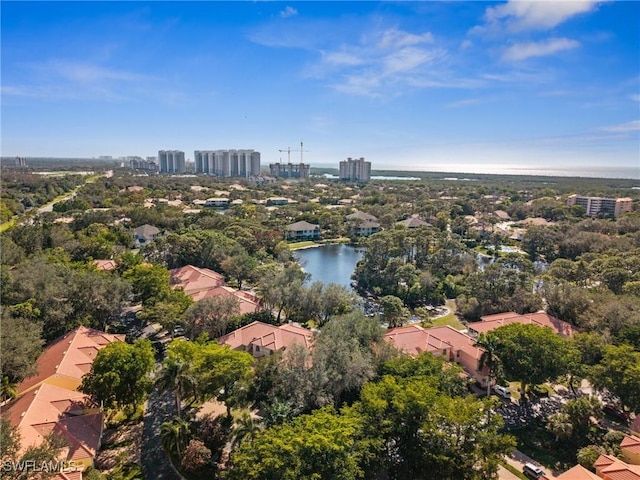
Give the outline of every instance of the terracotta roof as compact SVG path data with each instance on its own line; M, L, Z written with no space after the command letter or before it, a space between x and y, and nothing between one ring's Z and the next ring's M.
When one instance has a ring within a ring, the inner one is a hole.
M390 329L384 334L384 339L410 355L416 355L424 351L428 351L434 353L449 348L464 351L473 357L479 359L483 351L481 348L475 346L475 340L461 332L448 325L426 329L416 325L409 325L407 326Z
M474 322L467 325L469 329L474 331L479 334L488 332L500 327L514 323L525 324L533 324L542 327L549 327L556 333L564 337L571 337L576 331L574 327L570 324L544 312L539 312L521 315L514 312L505 312L497 314L482 316L480 322Z
M631 465L610 455L601 455L594 464L594 466L601 478L608 480L640 480L640 465Z
M221 274L206 268L201 268L189 265L183 267L170 270L171 279L172 283L182 287L187 296L203 290L218 287L225 284L224 276Z
M219 286L219 287L203 290L191 295L192 299L197 302L204 299L222 295L233 296L238 300L241 314L254 313L260 309L260 303L258 297L246 291L240 291L227 286Z
M126 335L109 334L86 327L80 326L51 343L40 356L37 361L37 374L27 378L19 385L18 390L19 395L48 379L53 376L63 376L74 379L80 382L83 375L87 373L98 351L107 345L115 341L124 341Z
M256 345L274 351L285 349L296 343L300 344L306 347L310 347L312 342L313 335L311 331L304 328L286 324L278 327L261 322L255 321L224 336L219 339L219 343L228 345L234 349L242 347L246 348L251 345Z
M95 264L98 270L103 270L107 271L114 270L117 266L115 261L113 260L94 260L94 264Z
M598 476L581 466L582 465L577 465L564 473L556 477L557 480L602 480Z
M89 396L76 391L48 384L41 384L33 393L29 392L10 403L5 410L10 422L19 428L21 439L21 453L30 446L39 446L47 435L52 434L63 437L67 441L68 447L66 454L67 459L77 459L93 457L99 447L102 424L102 413L93 405Z
M640 413L638 413L635 418L633 422L630 425L630 429L631 431L636 433L636 434L640 435Z
M620 445L620 448L626 451L636 455L640 455L640 438L634 435L625 435L625 436Z
M304 221L300 221L289 225L286 228L287 230L292 231L316 230L320 229L319 225L309 223L309 222Z

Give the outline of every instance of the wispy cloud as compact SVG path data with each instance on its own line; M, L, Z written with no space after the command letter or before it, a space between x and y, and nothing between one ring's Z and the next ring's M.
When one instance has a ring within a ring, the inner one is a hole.
M298 12L295 8L291 6L288 6L280 12L279 15L282 18L288 18L293 16L297 16Z
M640 94L633 94L631 95L630 96L631 100L635 101L636 102L640 102Z
M510 0L506 3L486 8L484 16L484 24L474 27L470 33L487 33L503 31L518 32L536 30L549 30L563 23L576 15L587 13L595 10L602 1L594 0L575 0L541 1Z
M148 80L150 77L146 75L111 68L84 62L65 61L55 60L39 64L31 64L32 69L43 74L61 77L70 81L85 84L93 83L93 84L105 81L121 81L130 82Z
M446 108L462 108L464 107L476 105L482 103L482 100L479 98L470 98L468 99L464 99L449 103L446 106Z
M581 45L578 41L566 38L551 38L542 41L536 42L517 43L507 48L502 55L502 59L508 61L520 61L534 57L541 57L551 55L561 51L570 50L576 48Z
M599 130L606 132L615 133L626 133L631 132L640 131L640 120L634 120L625 123L603 127Z

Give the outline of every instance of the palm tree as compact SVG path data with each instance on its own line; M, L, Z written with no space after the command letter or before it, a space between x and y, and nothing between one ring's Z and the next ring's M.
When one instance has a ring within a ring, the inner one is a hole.
M189 423L181 417L176 417L170 422L164 422L161 426L160 434L161 438L161 443L164 449L171 455L175 453L179 458L182 454L182 452L186 445L189 434Z
M190 375L189 370L190 364L172 358L168 358L165 362L159 377L156 381L156 385L162 390L171 390L174 394L178 418L181 414L181 398L187 394L187 391L192 391L195 397L196 389L196 383L194 377Z
M572 437L574 430L574 426L569 415L564 412L558 412L548 416L547 421L546 430L555 435L556 442L563 440L567 440Z
M498 355L499 345L499 341L496 337L483 334L479 336L475 346L482 348L483 352L479 360L478 368L481 372L484 368L488 371L487 392L487 396L489 396L491 391L492 381L501 378L503 374L502 367L502 363Z
M17 397L18 393L17 392L18 384L14 382L11 382L8 376L3 376L0 387L0 398L2 401L7 400L11 400Z
M241 417L235 420L235 427L232 433L232 438L231 447L234 448L244 440L248 438L250 442L253 441L258 432L262 431L263 425L253 417L252 417L248 411L243 411Z

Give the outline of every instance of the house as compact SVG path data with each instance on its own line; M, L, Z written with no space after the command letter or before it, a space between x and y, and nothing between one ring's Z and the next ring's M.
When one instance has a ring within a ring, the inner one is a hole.
M507 312L490 315L482 316L480 322L474 322L467 325L469 335L476 338L481 334L494 330L500 327L514 323L527 324L533 324L542 327L550 327L555 333L567 338L572 336L577 331L572 325L542 311L522 315L515 312Z
M625 435L625 436L620 445L620 451L623 458L630 464L636 465L640 465L640 437L633 435Z
M472 379L484 386L490 380L487 376L485 371L479 369L479 360L484 351L476 345L476 340L448 325L426 329L416 325L408 325L387 330L383 337L385 341L393 345L400 350L410 355L415 356L427 351L434 355L443 357L447 360L459 364Z
M133 233L134 243L134 248L138 248L143 245L152 241L159 237L161 233L159 229L151 225L145 224L134 229Z
M89 396L77 391L83 376L90 371L93 362L99 350L116 341L124 341L124 335L114 335L81 326L59 338L46 348L37 361L37 373L23 380L17 389L18 397L5 406L3 410L12 425L17 426L21 440L19 455L30 447L41 445L47 435L52 434L65 440L66 446L62 451L60 460L71 462L81 471L93 464L93 459L100 445L103 425L103 416L99 407L93 403ZM55 478L63 480L66 473L61 473Z
M240 350L248 352L256 358L272 354L277 351L283 351L295 344L310 348L312 344L313 335L311 331L304 328L288 324L276 326L257 321L255 321L220 338L219 342L226 345L235 350Z
M229 198L221 197L215 197L211 198L208 198L205 202L205 206L215 208L225 208L229 206L230 202Z
M89 372L92 364L99 350L113 342L126 340L124 334L109 334L86 327L80 326L51 343L44 351L37 360L37 374L30 377L25 378L17 388L17 394L21 395L38 387L44 383L75 391L80 384L83 375Z
M639 413L632 422L629 427L632 432L639 436L640 436L640 413Z
M566 472L554 478L558 480L601 480L601 478L596 475L580 465L577 465ZM543 475L540 480L546 480L549 478Z
M319 226L305 221L301 221L288 225L286 228L286 238L289 240L295 240L299 241L306 240L319 240L321 235L321 230Z
M354 212L346 217L349 226L349 230L353 235L365 237L369 236L380 231L381 227L375 216L359 211Z
M290 203L290 199L283 197L271 197L266 200L266 205L269 206L279 206L286 205Z
M260 299L256 295L251 292L239 290L227 286L223 275L207 268L202 268L188 265L183 267L170 270L171 282L175 287L181 287L185 293L189 296L196 302L204 299L222 295L227 296L234 296L238 301L241 314L249 313L253 313L261 309Z
M182 287L185 293L190 296L194 295L202 291L216 288L225 284L225 280L223 275L210 269L197 267L190 265L170 270L170 280L173 285Z
M397 222L398 225L405 225L408 229L413 229L421 227L428 227L432 225L421 219L416 215L412 215L412 216L404 220Z
M606 480L640 480L640 465L635 465L629 464L611 455L601 455L594 464L597 476L601 479Z
M110 271L116 269L117 266L115 261L113 260L104 260L100 259L98 260L94 260L94 264L98 270L106 271Z

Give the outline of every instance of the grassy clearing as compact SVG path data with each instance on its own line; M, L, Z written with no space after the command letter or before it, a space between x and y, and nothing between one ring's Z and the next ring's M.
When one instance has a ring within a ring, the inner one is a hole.
M288 244L290 250L295 250L303 248L305 248L317 245L317 243L313 241L304 241L300 242L296 242Z
M432 321L433 326L438 326L449 325L457 330L462 330L466 327L460 321L454 313L449 313L448 315L435 319Z

